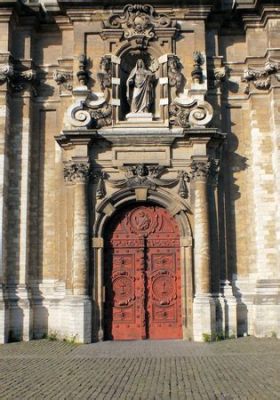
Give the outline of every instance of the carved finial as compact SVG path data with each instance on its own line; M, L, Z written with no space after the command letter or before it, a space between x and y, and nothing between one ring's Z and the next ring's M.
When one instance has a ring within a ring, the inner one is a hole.
M191 74L194 83L202 83L202 79L203 75L201 66L204 62L204 58L200 51L196 51L193 53L194 67L194 68Z
M87 70L86 69L88 61L87 60L86 56L83 54L79 56L79 70L77 73L77 77L79 81L82 85L86 85L88 81L89 75Z

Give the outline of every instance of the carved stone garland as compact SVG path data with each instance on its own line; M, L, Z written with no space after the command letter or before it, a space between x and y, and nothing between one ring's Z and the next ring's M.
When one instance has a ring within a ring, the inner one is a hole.
M247 83L245 90L245 93L249 94L250 88L250 82L252 82L255 87L260 90L266 90L270 88L271 84L271 76L275 75L278 81L280 80L280 76L276 73L280 71L280 63L268 60L265 64L264 69L256 69L250 68L244 71L243 77L242 81Z
M187 183L190 180L187 171L179 171L176 179L164 179L160 178L160 174L164 173L165 167L161 166L148 166L144 164L137 164L137 165L125 167L123 169L125 173L125 178L116 180L108 179L107 173L101 172L97 173L93 176L97 180L96 197L99 199L104 197L106 193L105 179L112 188L124 188L126 187L131 188L141 186L147 187L155 191L157 187L168 187L178 185L178 194L183 198L188 198L188 190Z

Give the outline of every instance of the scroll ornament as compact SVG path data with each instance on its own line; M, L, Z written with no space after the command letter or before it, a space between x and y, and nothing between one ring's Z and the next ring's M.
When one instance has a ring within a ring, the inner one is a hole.
M171 125L178 126L184 128L198 127L207 126L211 121L213 117L213 109L210 103L203 101L176 97L169 107L170 121Z
M112 116L112 108L111 106L104 97L102 93L95 93L97 94L92 94L91 98L88 98L84 101L78 100L68 111L68 119L72 127L85 128L94 128L98 129L108 125L111 125L112 121L111 114Z

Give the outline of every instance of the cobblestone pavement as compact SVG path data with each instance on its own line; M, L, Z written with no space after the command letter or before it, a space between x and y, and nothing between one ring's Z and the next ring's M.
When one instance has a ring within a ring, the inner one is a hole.
M62 342L42 340L25 343L15 343L0 346L0 399L34 400L49 399L61 400L92 399L102 400L108 399L135 400L200 399L220 400L249 399L263 400L270 399L280 399L280 340L245 338L208 344L174 341L109 342L87 345L73 345Z

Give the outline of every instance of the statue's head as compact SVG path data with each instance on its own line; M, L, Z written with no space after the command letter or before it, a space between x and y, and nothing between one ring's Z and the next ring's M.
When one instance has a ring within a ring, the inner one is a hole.
M136 63L137 68L145 68L145 65L143 60L142 59L138 59Z
M148 174L147 167L143 164L138 164L135 170L136 174L141 177L146 176Z

